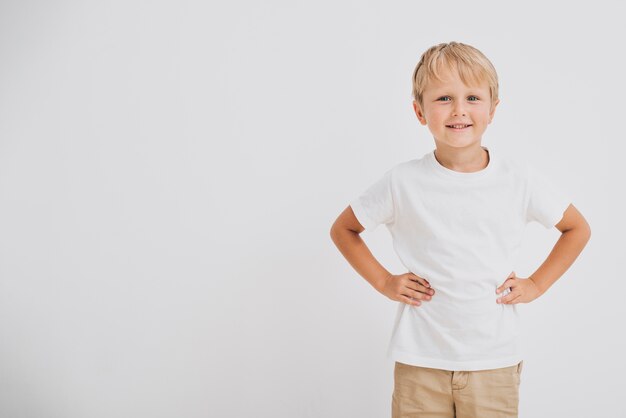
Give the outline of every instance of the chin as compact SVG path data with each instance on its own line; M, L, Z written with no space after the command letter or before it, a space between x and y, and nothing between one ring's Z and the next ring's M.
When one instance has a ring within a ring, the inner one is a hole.
M457 141L459 142L451 141L449 142L445 141L440 141L440 144L453 148L466 148L474 146L481 146L481 145L480 141Z

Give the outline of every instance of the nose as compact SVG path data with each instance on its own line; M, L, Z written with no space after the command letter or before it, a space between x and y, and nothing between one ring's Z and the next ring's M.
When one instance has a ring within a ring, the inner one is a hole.
M454 106L453 111L453 115L456 116L460 114L465 117L466 113L463 108L463 103L462 105L461 101L457 101Z

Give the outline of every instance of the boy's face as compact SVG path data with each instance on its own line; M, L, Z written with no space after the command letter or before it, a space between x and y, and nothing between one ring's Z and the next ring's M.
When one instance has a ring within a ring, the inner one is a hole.
M415 112L421 124L429 127L438 148L443 147L463 148L475 146L480 147L482 135L493 118L499 99L492 106L489 87L486 81L477 86L468 86L464 84L456 72L448 70L442 74L443 81L434 80L427 85L423 95L423 109L415 100L413 104ZM449 125L462 124L471 125L460 129Z

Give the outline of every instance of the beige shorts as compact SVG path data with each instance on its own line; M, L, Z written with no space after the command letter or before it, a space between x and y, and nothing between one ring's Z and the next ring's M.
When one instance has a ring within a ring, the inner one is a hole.
M451 371L421 367L395 362L394 375L394 389L392 397L392 418L496 418L518 418L518 411L520 378L523 361L516 365L497 369L473 371Z

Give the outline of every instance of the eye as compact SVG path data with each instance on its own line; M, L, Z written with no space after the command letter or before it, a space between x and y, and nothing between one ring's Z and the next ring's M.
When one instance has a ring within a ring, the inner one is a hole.
M472 96L474 95L467 97L469 98L474 98L477 100L469 100L472 101L476 101L480 99L476 96Z
M451 96L443 96L438 99L436 100L440 101L440 100L445 98L449 98Z

